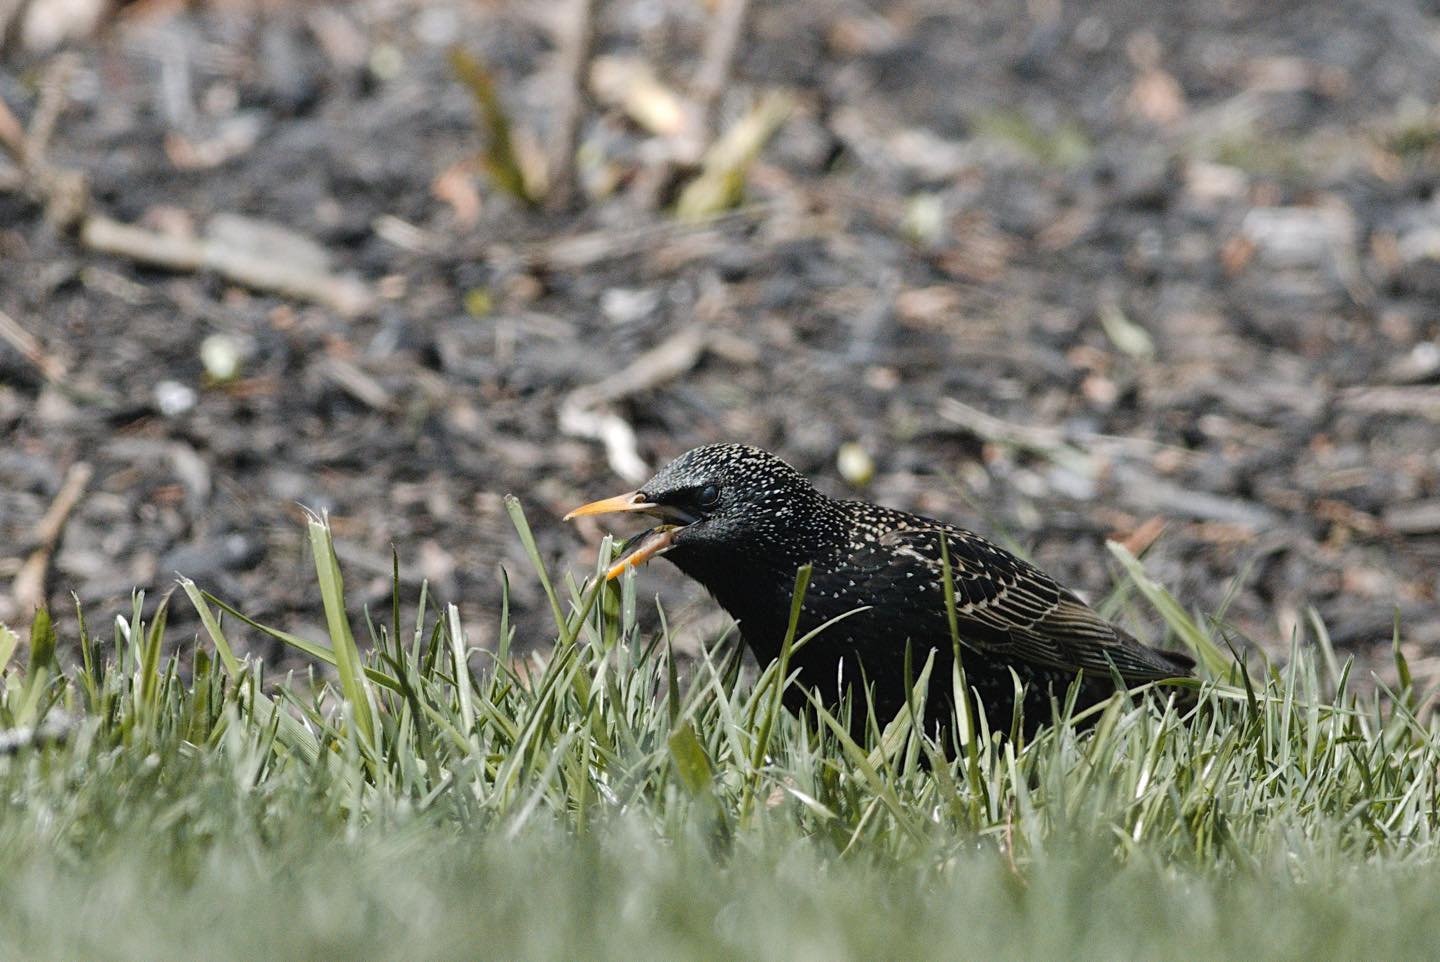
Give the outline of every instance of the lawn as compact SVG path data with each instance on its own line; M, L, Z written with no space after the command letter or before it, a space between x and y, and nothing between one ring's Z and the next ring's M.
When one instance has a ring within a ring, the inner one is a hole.
M987 718L961 715L941 742L912 731L906 718L877 720L863 745L824 707L793 715L779 705L779 665L747 679L725 640L693 666L672 660L667 637L639 629L634 576L602 588L545 572L517 504L510 510L555 612L555 636L546 657L512 658L508 623L494 652L471 652L457 610L398 590L388 611L350 611L325 521L308 524L329 638L297 639L246 620L243 599L219 599L184 579L167 604L198 609L204 629L190 638L135 609L103 624L90 613L38 617L27 642L5 630L0 769L0 954L12 958L643 958L688 959L1420 957L1440 943L1440 877L1435 844L1440 796L1440 730L1395 649L1400 690L1355 681L1314 620L1284 667L1234 665L1219 623L1189 615L1123 551L1115 552L1133 604L1151 604L1208 669L1196 709L1178 709L1171 693L1112 702L1082 720L1057 705L1058 722L1028 742L991 735ZM314 672L277 679L236 651L235 640L266 632L312 660Z

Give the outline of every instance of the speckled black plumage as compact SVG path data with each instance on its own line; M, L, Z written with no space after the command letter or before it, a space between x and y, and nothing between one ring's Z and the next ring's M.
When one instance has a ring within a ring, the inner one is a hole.
M633 496L653 507L645 509L677 525L663 556L705 587L737 622L743 639L763 665L777 657L787 627L797 569L808 562L814 569L803 603L800 634L857 608L866 608L829 627L792 658L802 681L831 701L861 677L872 690L877 718L887 722L905 704L905 647L910 644L912 670L918 672L933 648L931 718L944 719L951 711L952 644L944 597L943 539L951 567L965 675L983 703L992 728L1010 728L1015 674L1026 687L1024 710L1027 730L1051 719L1051 694L1061 700L1078 674L1082 677L1081 700L1088 703L1111 694L1116 673L1129 685L1189 674L1194 662L1186 656L1149 648L1108 622L1041 570L968 530L939 521L862 502L829 499L781 459L754 447L728 444L694 448L662 469Z

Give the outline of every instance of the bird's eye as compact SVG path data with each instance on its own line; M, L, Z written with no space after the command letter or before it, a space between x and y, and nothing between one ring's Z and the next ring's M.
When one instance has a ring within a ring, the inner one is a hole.
M697 500L698 505L705 508L714 507L719 501L719 490L717 486L713 484L707 484L699 493Z

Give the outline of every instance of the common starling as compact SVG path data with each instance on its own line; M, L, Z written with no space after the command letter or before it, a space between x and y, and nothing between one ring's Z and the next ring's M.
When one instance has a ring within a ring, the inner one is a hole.
M940 521L863 502L831 500L780 458L757 448L732 443L696 447L674 460L636 491L584 505L564 517L640 511L663 522L630 540L606 577L661 555L706 588L738 623L741 635L762 666L779 657L789 621L797 569L812 565L796 637L844 614L791 657L801 682L832 704L858 682L866 687L881 725L906 705L906 645L912 673L918 673L934 650L927 715L931 724L943 725L953 708L951 679L954 647L945 597L944 556L948 556L961 656L968 687L979 696L992 730L1010 730L1017 677L1024 690L1024 730L1031 731L1052 717L1052 697L1062 701L1078 677L1081 706L1112 695L1116 676L1128 686L1191 674L1192 658L1147 647L1102 617L1044 572L969 530ZM863 731L865 690L861 689L856 715Z

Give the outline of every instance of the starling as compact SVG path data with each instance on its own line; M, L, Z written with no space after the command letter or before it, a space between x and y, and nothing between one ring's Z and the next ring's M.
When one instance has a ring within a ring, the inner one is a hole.
M833 705L858 682L882 725L906 704L909 668L916 675L934 651L927 716L934 726L953 716L953 639L945 597L945 557L949 566L963 670L993 730L1009 731L1019 679L1026 732L1052 718L1052 697L1062 701L1078 678L1080 706L1092 704L1114 693L1117 678L1129 686L1192 674L1192 658L1150 648L1109 622L1041 570L967 529L869 503L829 499L783 460L758 448L731 443L697 447L673 460L637 491L582 506L565 517L639 511L662 522L627 542L620 559L607 571L608 578L660 555L705 587L737 622L742 637L762 666L778 658L788 627L797 570L808 563L813 571L802 604L797 637L844 614L791 657L800 681ZM861 699L851 727L863 732L866 703Z

